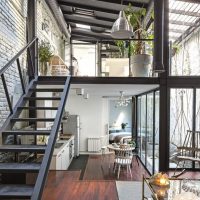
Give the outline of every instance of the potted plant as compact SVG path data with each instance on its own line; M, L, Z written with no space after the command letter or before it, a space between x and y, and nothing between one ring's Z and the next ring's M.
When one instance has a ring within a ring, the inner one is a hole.
M128 124L129 123L123 123L122 122L121 127L124 131L125 129Z
M42 42L39 47L39 53L40 69L40 74L43 75L47 75L47 73L49 69L49 63L50 59L53 55L53 52L51 51L51 47L49 43L43 42Z
M144 77L149 76L150 68L152 64L152 55L148 54L148 49L146 44L148 44L150 48L151 46L152 48L152 42L147 42L145 45L145 41L137 40L139 41L131 41L130 43L130 47L129 47L124 40L124 45L120 44L122 43L116 43L119 48L122 49L119 51L124 51L124 48L127 46L130 56L131 61L132 75L135 76L140 77ZM145 26L143 22L143 20L146 14L146 9L142 8L138 10L134 10L131 4L130 3L126 10L125 11L126 16L129 22L133 29L135 39L153 39L153 35L151 29L147 31Z

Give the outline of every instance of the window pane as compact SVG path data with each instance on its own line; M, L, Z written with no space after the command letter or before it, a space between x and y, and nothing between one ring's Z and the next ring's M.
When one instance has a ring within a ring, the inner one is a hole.
M158 172L159 170L159 112L160 114L159 109L160 102L159 104L160 98L160 93L158 90L155 94L155 155L154 153L155 157L155 172Z
M177 147L178 147L182 146L187 132L187 130L192 130L192 126L193 96L193 89L171 89L170 92L170 142L169 146L170 154L170 165L168 165L172 168L176 167L178 151L177 152ZM187 162L184 167L191 167L191 162Z
M138 152L139 157L141 157L141 97L138 97L137 106L137 135L138 133L137 138Z
M146 165L146 95L143 95L141 98L141 131L140 129L141 135L141 158L142 162Z
M147 149L146 147L147 155L147 161L146 165L148 169L152 174L153 172L153 142L154 144L153 139L153 111L154 103L153 99L154 97L153 93L149 93L148 95L147 93L147 134L146 141Z

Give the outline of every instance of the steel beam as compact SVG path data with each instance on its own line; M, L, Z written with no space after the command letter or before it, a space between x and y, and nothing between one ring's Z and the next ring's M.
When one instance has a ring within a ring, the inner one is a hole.
M58 0L58 2L60 5L64 5L69 6L81 8L90 10L94 10L104 12L119 14L120 11L125 9L128 6L126 5L122 5L114 3L100 1L94 0L89 0L85 1L79 0ZM134 9L139 9L142 7L136 7L135 5Z
M105 28L111 29L113 24L114 23L106 21L95 19L94 17L90 17L82 15L82 16L74 14L75 15L65 15L67 14L64 15L66 22L71 22L81 24L88 25Z

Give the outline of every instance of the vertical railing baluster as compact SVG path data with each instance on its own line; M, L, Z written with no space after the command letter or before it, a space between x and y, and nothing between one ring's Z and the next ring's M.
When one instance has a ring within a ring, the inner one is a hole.
M38 66L39 62L38 64L39 59L38 61L39 57L38 50L38 37L35 42L35 75L38 76L39 68L38 70Z
M20 79L23 92L24 95L25 93L25 88L22 74L20 63L19 58L17 58L16 62L17 60L17 65L19 73L19 75Z
M2 81L4 89L8 104L11 114L13 113L12 105L11 102L8 91L5 79L4 74L1 74Z
M32 74L33 78L34 76L34 70L33 61L31 53L29 46L28 48L27 51L28 49L28 54L30 61Z

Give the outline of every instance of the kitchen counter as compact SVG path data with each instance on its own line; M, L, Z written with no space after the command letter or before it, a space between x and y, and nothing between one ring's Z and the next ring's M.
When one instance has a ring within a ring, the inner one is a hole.
M53 156L57 156L63 149L68 143L74 139L74 136L70 136L68 139L64 139L60 140L62 139L57 140L56 144L54 145L56 146L57 144L58 147L54 147L54 149ZM62 144L60 147L59 144Z
M63 139L57 141L55 145L53 154L50 167L51 170L67 170L74 156L74 136L70 136L70 137Z

